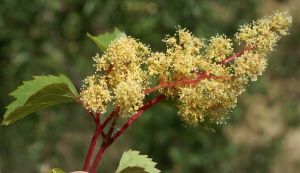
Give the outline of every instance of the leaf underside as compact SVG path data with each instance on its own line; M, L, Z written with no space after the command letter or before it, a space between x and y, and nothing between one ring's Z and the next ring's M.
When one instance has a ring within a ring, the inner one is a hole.
M51 76L35 76L33 80L29 81L25 81L23 85L19 86L16 90L9 94L17 99L8 106L1 125L9 125L23 117L31 113L43 108L51 106L57 104L71 102L77 102L78 94L73 84L65 75L55 76L49 75Z
M93 36L88 33L87 32L87 36L93 40L104 53L108 47L111 43L113 41L117 39L119 39L127 36L126 35L124 32L122 32L116 28L115 29L113 33L110 33L106 32L105 34L101 34L97 36Z
M156 163L151 160L153 159L147 158L147 155L141 155L140 156L139 151L135 151L129 150L123 154L119 164L119 166L116 172L117 173L126 173L122 171L128 171L132 169L136 171L138 171L134 173L157 173L161 172L159 170L155 168ZM140 169L138 168L142 168L145 170ZM139 171L141 172L138 172Z

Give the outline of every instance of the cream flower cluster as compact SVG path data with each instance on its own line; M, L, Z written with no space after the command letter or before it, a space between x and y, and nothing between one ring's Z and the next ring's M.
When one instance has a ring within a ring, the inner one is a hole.
M110 103L115 107L121 108L119 114L124 117L134 116L143 105L147 94L156 91L170 99L178 99L180 103L177 106L179 110L178 112L182 120L191 125L195 125L207 118L216 123L223 123L226 118L228 113L235 107L237 100L237 96L243 92L249 80L256 81L258 76L262 74L267 65L267 61L265 57L267 53L274 50L274 47L281 36L288 34L288 28L291 24L292 18L285 13L275 12L272 16L267 17L241 27L234 37L238 44L245 43L245 49L238 53L234 54L232 40L223 35L218 35L207 40L197 38L187 30L179 28L174 36L168 36L163 40L167 46L166 52L152 52L149 48L133 38L127 37L116 40L112 42L101 58L98 54L93 58L96 63L97 70L95 75L85 79L81 94L81 100L86 109L105 113L107 105ZM157 83L152 82L158 78Z

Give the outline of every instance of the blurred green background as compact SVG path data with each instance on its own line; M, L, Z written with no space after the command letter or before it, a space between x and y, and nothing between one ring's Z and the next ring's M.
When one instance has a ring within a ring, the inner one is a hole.
M96 35L107 31L111 32L115 27L151 46L153 51L164 51L166 47L162 41L166 34L174 35L176 25L187 28L198 37L208 38L219 33L232 37L240 25L270 14L275 10L286 11L293 16L293 24L289 35L278 42L277 51L269 55L269 65L263 76L259 77L258 81L250 84L247 91L238 98L238 105L230 115L226 125L215 125L216 133L206 131L201 127L184 127L176 114L176 110L162 105L157 105L140 117L106 152L100 164L98 172L115 172L118 162L123 152L129 149L138 150L152 158L163 173L213 173L217 172L228 173L235 172L264 173L268 172L275 173L285 172L294 173L300 171L300 76L300 37L299 29L300 23L299 12L300 2L296 0L187 0L143 0L106 0L50 0L0 0L0 67L1 71L0 100L0 109L3 116L5 112L5 107L14 100L9 94L25 81L37 75L51 75L65 74L73 81L79 91L83 78L94 73L92 56L101 52L89 38L85 36L86 32ZM41 110L9 126L0 126L0 173L17 173L21 172L46 173L50 168L59 167L68 172L82 169L85 157L94 129L92 120L79 103L70 103Z

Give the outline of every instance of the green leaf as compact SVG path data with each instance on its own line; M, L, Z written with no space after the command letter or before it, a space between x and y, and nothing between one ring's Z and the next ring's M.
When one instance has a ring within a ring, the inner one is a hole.
M123 173L122 171L127 169L130 170L128 167L140 167L146 169L143 171L147 172L152 173L157 173L161 172L159 170L155 168L156 163L151 160L153 159L147 158L147 155L141 155L140 156L139 151L135 151L129 150L123 154L119 164L119 166L116 172L117 173ZM141 173L143 173L142 171Z
M137 166L133 167L128 167L122 170L120 173L148 173L150 172L146 172L144 168L140 167L135 167Z
M63 103L72 102L77 102L78 94L73 84L65 75L55 76L35 76L33 80L29 81L25 81L24 84L20 86L14 91L10 94L17 99L8 106L1 125L9 125L23 117L31 113L43 108L48 107L52 105Z
M66 173L63 171L59 168L55 168L51 169L48 173Z
M87 36L91 38L98 46L104 53L112 41L125 37L126 37L126 34L123 32L122 32L116 28L115 29L113 33L110 33L106 32L105 34L101 34L97 36L93 36L88 33L87 32Z

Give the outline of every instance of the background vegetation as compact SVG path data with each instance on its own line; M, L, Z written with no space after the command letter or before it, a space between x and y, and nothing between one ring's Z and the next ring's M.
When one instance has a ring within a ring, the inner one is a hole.
M177 25L187 28L197 36L208 38L219 33L232 37L240 25L270 14L275 10L288 11L294 18L290 34L280 41L276 51L269 55L269 66L263 76L256 82L250 84L246 93L239 97L238 103L226 125L216 125L216 133L206 131L201 127L183 127L174 109L161 105L157 105L140 117L126 133L111 146L100 164L99 172L114 172L122 153L129 149L140 150L142 154L147 154L158 163L157 167L165 173L228 172L271 173L288 172L297 172L300 168L300 104L300 70L299 66L300 62L299 9L300 3L296 0L267 0L263 1L253 0L191 0L187 1L155 0L125 0L121 1L113 0L64 0L31 0L1 0L0 5L0 92L0 111L4 116L5 108L13 99L7 95L24 82L36 75L65 74L80 88L82 79L94 71L91 57L101 52L92 41L85 36L86 32L96 35L108 31L112 31L115 27L151 46L153 51L164 51L166 46L160 41L168 34L172 35ZM60 167L67 171L81 170L94 127L90 118L81 105L74 103L48 108L37 112L10 126L0 128L0 173L16 173L20 172L45 173L52 167Z

